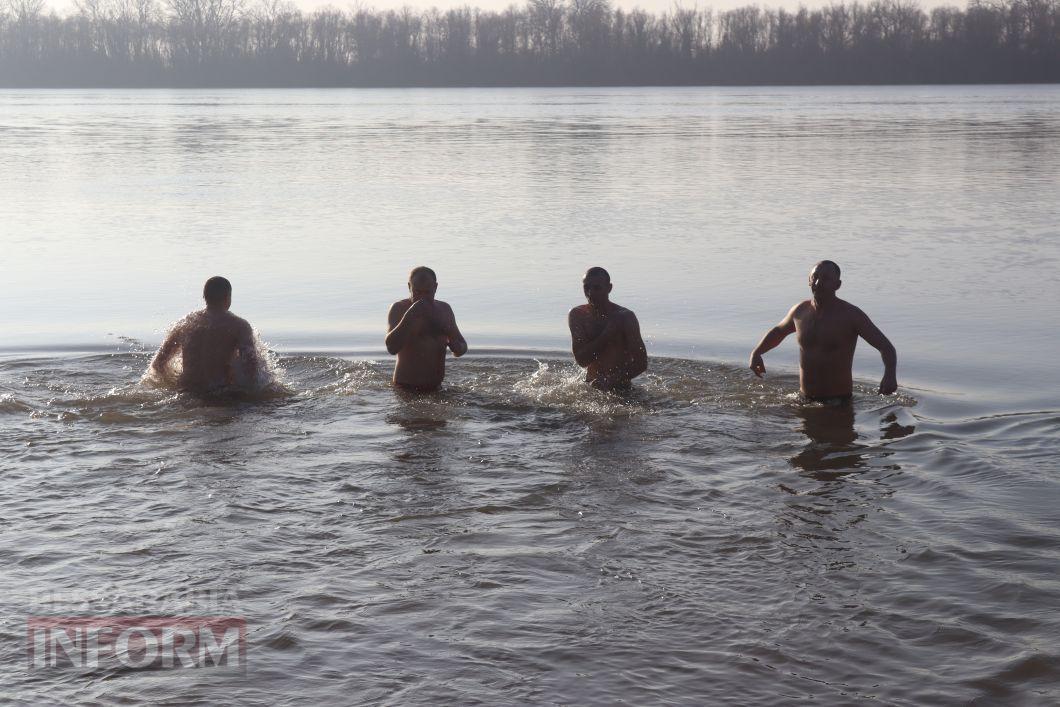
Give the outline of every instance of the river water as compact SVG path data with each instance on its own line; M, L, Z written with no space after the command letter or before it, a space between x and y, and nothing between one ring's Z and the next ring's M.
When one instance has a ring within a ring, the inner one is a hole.
M1060 361L1056 358L1060 303L1060 91L1058 87L281 91L0 91L0 464L6 484L0 498L0 699L6 702L375 703L785 704L812 699L825 704L1048 704L1060 701L1060 485ZM247 672L34 669L25 658L27 616L241 615L248 623ZM851 410L799 404L793 341L766 356L770 372L761 382L744 369L749 349L806 292L806 272L826 256L843 266L843 295L866 310L899 349L899 395L878 397L879 357L863 343L856 359L857 391ZM255 324L285 392L257 402L210 406L139 381L167 324L197 306L202 280L219 272L234 281L234 310ZM412 398L392 391L382 338L388 304L402 296L409 267L431 264L471 346L437 394ZM624 399L585 388L566 349L565 311L580 300L580 273L591 264L611 270L615 300L637 311L651 356L649 372Z

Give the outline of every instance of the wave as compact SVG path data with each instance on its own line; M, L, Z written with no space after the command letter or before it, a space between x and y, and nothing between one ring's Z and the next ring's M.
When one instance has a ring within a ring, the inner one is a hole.
M25 402L8 393L0 394L0 414L12 414L27 413L32 411L32 406Z

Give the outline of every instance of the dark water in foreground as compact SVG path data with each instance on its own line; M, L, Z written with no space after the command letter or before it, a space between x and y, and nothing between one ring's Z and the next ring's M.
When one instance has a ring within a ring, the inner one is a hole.
M786 704L812 700L821 704L1052 704L1060 698L1057 464L1060 409L974 417L940 394L916 389L885 400L863 383L851 410L799 405L790 376L757 381L742 369L708 362L653 358L651 373L628 401L585 389L570 361L548 357L469 357L451 364L448 386L437 395L410 399L388 388L389 362L325 356L285 356L278 361L291 395L254 403L210 406L138 384L148 353L22 354L0 359L0 455L5 484L0 500L0 651L5 701L293 704L355 703ZM23 653L27 614L236 614L248 619L248 668L245 678L200 670L148 674L111 667L90 672L29 670Z

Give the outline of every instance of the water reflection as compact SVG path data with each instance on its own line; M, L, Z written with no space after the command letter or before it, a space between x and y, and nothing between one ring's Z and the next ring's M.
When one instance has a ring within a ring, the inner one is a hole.
M854 428L855 417L853 405L811 405L797 405L793 411L802 424L800 431L810 439L809 444L789 460L792 466L823 478L834 478L845 473L850 473L864 466L864 458L860 452L865 448L865 444L857 444L858 435Z
M899 439L907 436L915 432L915 424L904 425L899 421L897 412L891 410L881 418L881 440L890 440Z
M795 406L794 415L802 421L800 430L809 439L809 443L789 460L791 465L822 480L832 479L866 468L874 457L888 457L890 453L875 445L855 428L855 409L853 405L823 405L811 404ZM887 441L907 436L915 431L915 426L900 423L896 410L886 411L879 419L880 441ZM864 412L863 416L873 416L879 412Z
M878 527L869 529L866 523L895 490L889 473L879 474L866 472L886 470L892 472L900 468L888 458L894 453L881 441L912 433L913 426L898 424L899 413L893 406L880 410L858 410L857 403L833 406L812 404L794 406L791 411L801 423L799 430L808 437L805 446L789 460L790 465L802 472L777 486L783 493L778 499L775 515L778 531L786 548L792 553L791 581L812 595L814 601L834 600L850 591L843 570L856 567L861 572L871 572L880 560L878 553L868 550L883 530ZM836 574L821 576L822 567Z
M450 462L454 454L454 441L460 438L459 431L452 428L454 409L445 391L421 395L394 387L391 409L385 416L386 423L401 430L390 446L389 458L403 467L402 474L412 472L413 477L418 479L425 473L432 475L436 472L450 469Z

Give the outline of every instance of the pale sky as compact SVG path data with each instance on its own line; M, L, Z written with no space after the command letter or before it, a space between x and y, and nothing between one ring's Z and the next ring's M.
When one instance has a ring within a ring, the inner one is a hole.
M505 9L512 4L511 0L474 0L470 2L460 2L459 0L421 1L391 0L365 0L359 4L365 7L380 9L395 9L407 6L426 9L432 7L447 8L469 6L497 10ZM801 2L794 0L771 2L755 2L751 0L713 0L697 2L686 0L679 4L684 7L693 7L712 8L716 10L724 10L756 4L762 7L783 7L789 9L796 9L801 5L811 8L821 7L830 4L836 0L823 0L819 2ZM672 0L622 0L618 2L612 1L612 6L626 9L639 8L657 13L670 10L676 5ZM333 6L342 9L348 9L356 3L321 0L298 0L293 3L304 10L311 10L321 7ZM942 5L956 5L964 8L965 2L947 2L943 0L930 0L918 3L925 9ZM524 1L513 3L519 6L526 5Z
M512 4L511 0L472 0L465 2L458 0L363 0L356 2L325 0L294 0L293 4L306 12L328 6L346 10L359 6L384 10L407 6L417 9L427 9L433 7L444 9L467 6L497 10L505 9ZM724 10L756 4L768 8L783 7L794 11L801 5L811 8L821 7L840 0L821 0L817 2L801 2L797 0L785 0L758 2L751 0L712 0L702 1L686 0L680 3L683 7L698 7ZM613 6L629 9L637 7L655 13L667 11L675 6L674 0L612 0ZM939 6L955 6L963 8L968 4L963 1L954 2L946 0L920 0L919 5L926 10ZM74 7L74 0L46 0L46 6L64 14ZM247 0L248 5L253 5L258 0ZM525 0L514 3L518 6L525 5ZM166 0L159 0L163 5ZM849 5L854 0L847 0Z
M385 9L396 9L406 6L426 9L434 6L442 9L467 6L497 10L505 9L512 4L511 0L473 0L469 2L462 2L458 0L422 0L418 1L396 0L365 0L359 4L367 8ZM724 10L751 5L758 5L765 8L783 7L794 11L801 5L810 8L822 7L841 0L823 0L819 2L792 0L757 2L753 0L712 0L702 1L686 0L678 4L684 7L712 8L716 10ZM672 0L612 0L612 6L626 9L639 8L656 13L660 13L672 9L676 3ZM356 4L351 2L337 2L326 0L297 0L293 3L304 10L312 10L317 8L330 6L342 9L348 9ZM954 2L943 0L927 0L917 3L923 8L928 9L939 6L951 6L966 7L966 2ZM526 4L524 0L513 4L521 6ZM846 4L852 4L853 0L849 0Z

